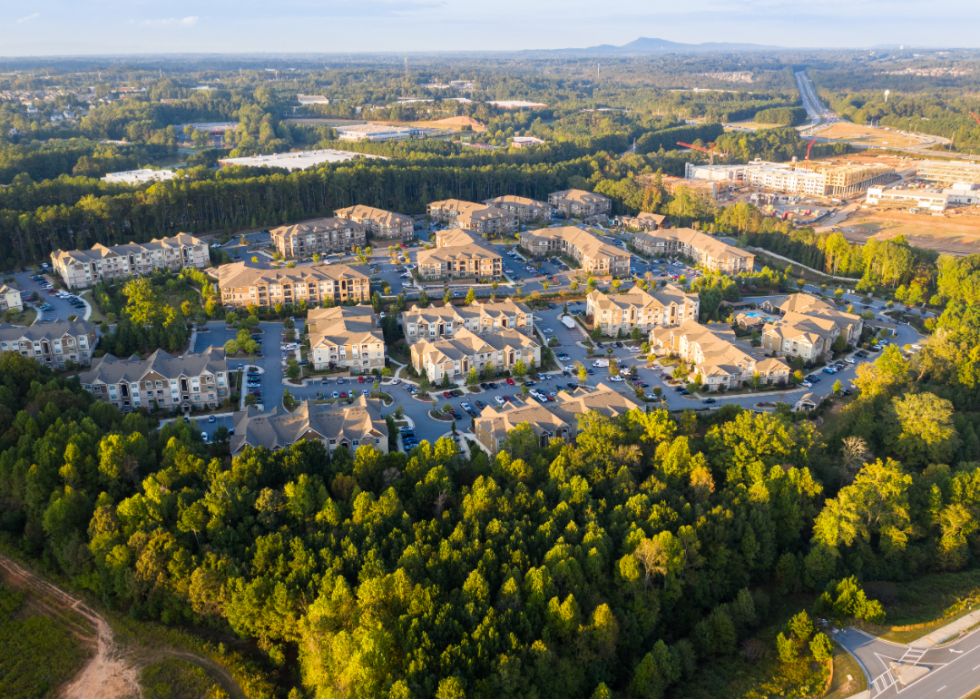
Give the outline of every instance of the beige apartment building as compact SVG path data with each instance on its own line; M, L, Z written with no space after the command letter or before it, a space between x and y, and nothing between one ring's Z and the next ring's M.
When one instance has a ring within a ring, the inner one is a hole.
M149 274L158 269L179 270L185 268L206 268L210 263L209 249L205 241L185 233L179 233L174 237L152 240L148 243L131 243L109 247L98 243L87 251L74 250L69 252L58 250L51 253L52 267L70 290L86 288L105 280Z
M437 221L450 223L458 227L479 233L483 236L512 233L517 230L518 222L518 215L508 210L477 203L452 199L428 203L427 210L430 217Z
M502 256L496 248L462 229L452 229L436 233L436 248L418 251L416 260L420 277L425 281L444 280L459 278L472 278L476 280L499 279L502 273Z
M637 252L645 256L664 255L682 255L695 261L695 264L708 270L734 274L753 271L754 265L754 254L726 244L714 237L690 228L680 228L641 233L635 233L632 237L632 243Z
M628 276L629 272L631 255L627 252L601 241L595 236L579 228L567 227L545 228L525 231L521 233L520 246L533 257L539 258L553 255L566 256L576 260L584 272L594 275Z
M614 390L604 383L600 383L595 391L589 392L579 389L573 393L563 390L559 392L554 403L541 403L532 397L525 398L525 405L519 406L509 403L500 410L487 406L474 421L473 432L482 448L491 456L495 456L506 440L508 434L523 424L528 424L542 447L548 446L553 438L571 443L576 437L580 416L595 410L609 418L617 418L633 410L641 410L642 406L634 400Z
M307 328L310 344L310 353L315 369L319 370L339 368L347 368L352 373L370 373L385 367L385 346L383 334L377 324L373 308L366 306L345 307L339 306L331 308L319 308L308 311Z
M250 406L235 415L235 434L231 437L230 448L232 454L237 454L248 447L263 448L273 451L286 448L303 440L319 440L331 454L338 448L346 448L352 455L361 447L369 447L388 454L388 430L386 420L382 417L380 401L361 395L352 403L314 404L306 400L291 413L278 406L266 411Z
M0 285L0 313L6 313L7 311L20 312L24 310L23 302L21 292L19 289L5 285Z
M221 266L216 271L223 306L228 310L250 306L269 307L278 303L295 306L303 302L309 307L317 306L328 300L338 303L346 301L361 302L370 298L370 277L357 268L346 265L326 265L322 266L270 269L258 269L241 262Z
M621 332L628 337L636 327L646 336L654 327L679 325L689 320L697 320L699 312L699 298L697 294L686 293L680 287L671 284L648 292L636 286L621 294L604 294L596 289L587 296L586 315L592 322L600 327L603 335L616 336Z
M735 333L728 327L718 323L709 327L692 320L675 327L656 327L650 333L651 350L658 355L675 355L693 366L688 380L694 380L699 377L703 386L710 391L739 388L749 383L757 373L762 384L768 385L785 383L789 380L790 368L778 359L757 356L749 344L735 341Z
M548 220L551 216L551 207L548 203L512 195L506 195L483 201L485 205L511 212L517 216L520 221Z
M508 298L502 301L490 302L476 302L469 306L457 306L450 304L440 307L431 306L424 308L415 305L401 314L400 322L407 342L411 344L423 339L431 341L451 336L464 329L478 335L500 332L504 330L516 330L533 337L534 315L526 305L514 301Z
M0 323L0 352L10 351L19 353L51 368L64 369L67 362L84 365L91 364L92 353L97 343L96 324L81 321L56 321L51 323L37 324L26 327Z
M616 217L614 224L622 228L640 231L651 231L660 229L664 227L666 222L666 216L647 212L641 212L634 216L629 216L625 215Z
M175 357L159 349L144 360L137 357L119 358L109 355L93 360L91 368L79 375L80 384L99 400L110 403L125 413L141 408L171 410L177 407L184 410L217 408L230 394L229 373L223 348L208 347L203 353L187 353L180 357Z
M611 210L612 201L601 195L582 190L572 189L550 193L548 200L549 204L560 213L566 217L582 218L602 214L608 214Z
M372 237L388 240L408 241L414 238L414 225L411 217L368 206L357 205L350 207L336 210L334 213L337 218L348 220L365 227Z
M419 374L424 370L431 383L440 382L445 376L451 381L457 379L464 380L471 369L475 368L477 372L488 371L509 371L520 359L527 365L541 366L540 346L533 338L515 330L503 330L497 333L478 335L471 331L463 329L455 332L453 336L434 340L422 339L411 345L411 357L413 366Z
M323 255L335 252L349 251L357 247L364 247L366 243L366 227L353 221L342 218L320 218L292 225L279 227L271 231L272 240L277 250L285 259L310 257L314 254Z
M793 294L777 305L770 301L763 304L763 308L770 311L778 310L782 316L764 325L762 339L763 347L777 355L798 356L809 361L817 361L832 354L832 346L839 336L843 336L850 347L859 342L865 323L860 316L841 311L833 304L808 294Z

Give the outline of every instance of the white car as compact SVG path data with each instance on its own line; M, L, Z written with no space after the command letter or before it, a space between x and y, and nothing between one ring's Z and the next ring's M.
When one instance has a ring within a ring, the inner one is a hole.
M498 405L502 406L506 403L505 402L502 397L496 395L495 400Z
M624 380L621 376L615 375L609 377L610 382L624 382Z
M209 438L207 432L203 432L203 430L201 434L203 442L208 442L209 440Z
M844 361L849 364L854 364L856 363L854 359L850 357L846 357Z
M399 385L400 381L399 379L395 378L390 382L390 385L394 386Z
M802 385L807 388L812 388L813 386L813 384L808 381L804 381L803 380Z

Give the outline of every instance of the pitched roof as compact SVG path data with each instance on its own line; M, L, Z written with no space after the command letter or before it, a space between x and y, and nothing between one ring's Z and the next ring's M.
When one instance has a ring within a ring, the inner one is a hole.
M522 207L551 208L549 204L528 198L514 195L504 195L495 198L484 200L484 204L491 206L497 206L507 204Z
M136 382L149 373L156 373L167 378L175 378L183 375L192 377L207 373L228 372L224 349L210 346L202 352L187 354L180 358L171 355L159 349L145 359L134 356L127 358L118 358L112 355L107 355L93 360L90 369L78 375L80 382L84 384L104 383L111 384Z
M413 352L432 363L437 364L447 361L459 361L477 354L514 349L533 349L540 346L535 340L515 330L505 329L498 333L478 335L466 329L461 329L452 336L438 339L433 341L423 338L413 346Z
M189 246L205 245L205 241L186 233L181 232L174 236L165 238L153 239L146 243L139 243L131 242L109 247L97 242L90 250L85 251L77 250L67 251L58 250L51 254L56 261L60 261L66 257L69 264L95 261L115 256L121 256L127 254L149 252L171 248L179 248Z
M219 266L213 273L218 277L220 287L246 287L258 284L269 284L284 283L352 280L358 279L366 282L370 277L358 267L346 265L322 265L313 267L305 266L292 268L284 267L269 269L250 267L246 261Z
M681 243L694 248L716 259L733 258L744 259L755 256L754 254L727 244L712 236L690 228L674 228L645 232L638 232L633 234L634 241L638 238L650 245L660 241Z
M837 310L834 306L812 295L803 293L790 294L778 307L782 313L793 312L805 313L809 310L828 309Z
M355 206L339 209L334 212L335 216L344 219L370 220L384 226L390 226L396 223L411 223L412 220L410 216L396 213L372 207L361 205L355 205Z
M522 235L545 240L559 240L575 247L583 253L593 258L603 255L610 257L626 256L630 253L603 242L594 235L574 226L563 226L565 227L544 228L526 231Z
M767 323L764 329L764 333L771 333L784 339L799 340L805 340L810 344L814 344L823 339L830 339L838 327L832 319L794 312L790 312L785 314L779 319L772 323Z
M348 307L340 306L326 309L322 308L313 309L308 313L307 323L311 347L314 348L323 343L340 346L352 344L384 343L383 334L375 325L373 308L364 306Z
M663 308L668 307L671 303L682 306L687 303L698 303L698 295L684 292L681 288L669 283L664 287L659 287L651 292L642 289L637 286L632 287L624 293L618 294L604 294L596 289L588 295L594 305L601 310L611 309L644 308L651 306Z
M29 326L17 326L6 323L0 323L0 340L9 341L27 340L32 341L62 339L65 335L75 337L82 335L88 335L96 330L97 326L93 323L75 320L77 321L55 321L51 323L36 324Z
M588 191L576 189L570 189L552 193L550 196L573 202L589 204L594 204L609 200L607 197Z
M330 217L314 219L287 226L282 226L271 230L271 235L275 238L289 239L296 236L318 233L349 228L364 228L359 224L344 218Z

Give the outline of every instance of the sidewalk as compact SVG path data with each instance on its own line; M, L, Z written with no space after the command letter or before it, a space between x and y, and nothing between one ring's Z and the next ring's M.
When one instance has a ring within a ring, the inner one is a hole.
M958 619L910 643L909 646L913 648L930 648L960 635L965 631L975 625L980 624L980 609Z

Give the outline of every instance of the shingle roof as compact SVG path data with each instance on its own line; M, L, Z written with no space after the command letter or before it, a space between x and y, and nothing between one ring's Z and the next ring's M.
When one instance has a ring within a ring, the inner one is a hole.
M85 251L77 250L67 251L58 250L51 254L56 261L60 261L64 258L68 258L68 263L71 264L88 261L95 261L118 255L147 252L169 248L180 248L186 246L204 245L205 241L186 233L181 232L170 238L153 239L147 243L126 243L110 247L98 243L89 250Z
M228 372L224 349L209 346L203 352L187 354L181 358L175 357L162 350L158 350L145 359L135 356L128 358L118 358L112 355L107 355L93 360L91 368L79 375L80 382L84 384L104 383L111 384L137 382L149 373L156 373L167 378L175 378L181 376L194 377L206 373Z
M363 226L344 218L328 217L324 218L314 219L292 225L279 227L272 230L271 235L275 238L290 239L296 236L336 230L342 230L346 228L359 228L363 230Z
M350 344L383 343L383 333L375 326L373 308L361 306L351 307L338 306L330 309L317 308L309 312L307 321L310 340L310 346L314 348L324 342L331 345L341 346Z
M646 291L635 285L624 293L618 294L604 294L597 290L591 292L589 296L595 306L602 310L615 308L624 309L633 306L637 308L645 308L649 306L667 307L672 303L682 306L687 303L698 303L698 296L694 294L688 294L675 285L669 284L664 287L659 287L651 292Z
M574 189L553 192L550 196L573 202L590 204L594 204L606 201L609 201L609 199L601 195L584 190Z
M313 267L306 266L291 268L262 269L248 266L244 261L220 266L213 273L217 275L220 287L247 287L259 283L266 284L298 282L306 281L310 282L350 280L359 279L366 282L370 277L357 267L346 265L324 265Z
M535 340L515 330L506 329L494 334L478 335L466 329L462 329L452 336L433 341L423 338L412 348L414 353L436 365L445 361L456 361L479 354L510 349L531 349L541 346Z
M629 253L609 244L604 243L595 236L579 228L572 226L545 228L526 231L521 235L544 240L560 240L575 247L592 258L596 258L602 255L610 257L628 256Z
M37 324L29 326L16 326L5 323L0 323L0 340L9 341L27 340L32 341L60 339L66 335L74 337L82 335L88 335L96 330L97 326L91 322L77 321L56 321L51 323Z
M356 219L361 221L366 220L370 220L378 223L384 226L390 226L396 223L412 223L411 217L406 215L396 213L372 207L361 205L356 205L351 207L336 210L334 213L339 218L352 220Z
M733 258L745 259L754 256L754 254L729 245L714 237L690 228L676 228L645 232L634 233L632 238L644 240L648 245L660 241L670 242L674 241L687 245L703 252L716 259Z

